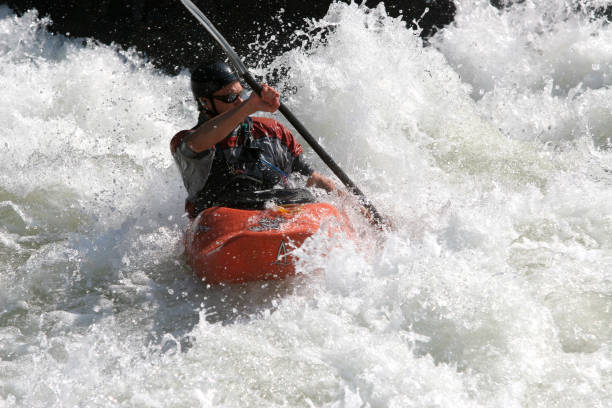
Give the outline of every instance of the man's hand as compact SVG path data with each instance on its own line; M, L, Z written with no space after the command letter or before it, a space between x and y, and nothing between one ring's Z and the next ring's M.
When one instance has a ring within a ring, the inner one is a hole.
M331 192L337 189L336 188L335 183L330 179L326 177L315 171L308 179L306 183L306 187L310 187L313 186L324 189L328 192Z
M205 122L191 133L187 137L185 143L195 152L200 152L209 149L224 138L248 116L258 111L275 112L280 105L280 96L278 92L266 84L262 84L262 89L261 96L254 91L246 101L242 101L239 105L233 107L229 110L223 112Z
M258 111L263 111L271 113L275 112L279 108L280 104L280 94L273 88L265 84L262 84L262 90L260 96L256 92L252 92L247 102L249 103L251 108L253 112Z

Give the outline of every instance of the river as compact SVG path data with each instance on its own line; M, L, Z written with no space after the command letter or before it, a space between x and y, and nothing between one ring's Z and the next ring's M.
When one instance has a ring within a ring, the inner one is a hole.
M173 77L162 73L137 52L49 33L48 22L32 11L18 18L7 6L0 6L0 391L0 407L603 407L612 405L612 29L595 10L607 2L527 0L498 9L483 0L458 1L455 21L424 43L417 32L386 13L383 5L371 9L354 4L333 3L327 15L296 35L294 47L267 67L253 67L256 74L288 73L274 84L286 94L286 103L394 225L394 231L371 233L357 211L335 197L321 197L345 207L361 236L357 241L317 234L301 248L297 276L287 280L229 286L207 286L197 280L183 259L182 234L188 223L183 214L184 189L168 148L172 135L195 124L187 70ZM305 154L320 172L331 174L308 147Z

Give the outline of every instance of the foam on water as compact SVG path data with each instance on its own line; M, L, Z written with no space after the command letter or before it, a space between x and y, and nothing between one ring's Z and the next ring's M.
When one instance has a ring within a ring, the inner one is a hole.
M606 406L611 403L612 319L612 186L610 143L612 124L612 28L589 10L607 4L529 0L497 9L482 1L459 2L455 23L439 32L427 46L399 19L387 17L383 4L374 9L335 2L326 16L296 36L295 48L258 73L290 69L278 87L290 91L286 102L382 211L393 219L395 231L377 237L367 233L361 243L346 242L320 231L300 249L299 277L285 281L207 288L195 279L182 259L182 203L185 193L167 148L170 137L178 130L192 126L197 115L189 96L187 72L172 78L160 73L134 52L50 34L34 11L17 18L7 7L0 7L0 282L0 406L257 407L261 406L382 407L435 406ZM310 151L306 152L321 172L327 171ZM359 225L358 211L347 209Z

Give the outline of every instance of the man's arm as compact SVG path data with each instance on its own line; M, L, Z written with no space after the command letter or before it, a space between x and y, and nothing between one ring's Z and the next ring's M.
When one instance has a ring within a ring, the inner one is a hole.
M274 89L262 83L262 91L261 96L254 91L249 98L238 106L228 111L218 115L205 122L186 137L185 140L186 145L193 151L198 153L209 149L229 135L246 117L258 111L275 112L280 105L279 94Z
M336 188L335 183L330 179L322 175L315 171L314 171L308 179L307 178L306 186L309 187L313 186L324 189L328 192L331 192L337 189Z
M365 207L359 202L359 198L356 196L349 195L347 191L343 189L338 189L338 196L343 197L352 196L358 204L360 211L371 224L378 227L379 229L388 228L393 228L393 225L389 219L385 217L383 219L383 224L379 225L375 216ZM316 172L313 172L307 181L306 186L308 187L313 186L325 189L328 193L337 190L335 183L330 179Z

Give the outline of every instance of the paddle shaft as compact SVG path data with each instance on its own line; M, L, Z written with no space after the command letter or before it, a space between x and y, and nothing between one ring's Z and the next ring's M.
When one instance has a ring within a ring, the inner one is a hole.
M343 184L355 194L358 195L363 206L371 213L377 224L382 223L383 219L370 201L366 198L364 194L359 188L337 164L315 139L295 115L291 112L287 106L281 103L279 110L283 115L294 127L311 147L316 152L323 162L327 165ZM254 91L260 94L262 89L261 85L255 80L249 72L247 72L241 76Z
M356 195L359 196L361 203L369 212L378 226L384 226L384 221L380 214L373 205L356 185L340 167L335 162L331 157L320 145L303 125L284 104L281 103L279 110L301 135L304 139L345 186ZM255 80L237 54L208 18L189 0L180 0L183 4L206 29L223 49L232 61L238 72L252 89L260 95L263 87Z

